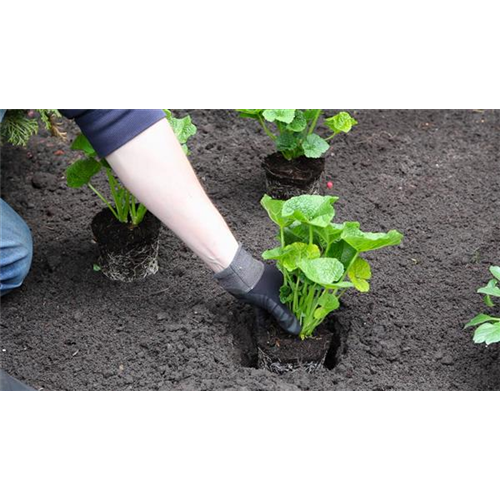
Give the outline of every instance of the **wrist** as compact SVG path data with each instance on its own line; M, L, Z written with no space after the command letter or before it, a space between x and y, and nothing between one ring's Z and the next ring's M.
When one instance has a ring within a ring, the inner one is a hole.
M229 265L220 272L216 273L214 277L224 289L233 295L238 296L249 292L255 287L261 278L264 272L264 264L251 256L240 243L236 252Z

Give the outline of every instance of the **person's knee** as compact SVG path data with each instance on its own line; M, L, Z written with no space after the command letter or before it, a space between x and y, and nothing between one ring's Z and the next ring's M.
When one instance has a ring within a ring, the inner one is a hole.
M16 225L11 224L10 227L2 227L2 234L0 264L0 284L1 296L16 288L20 287L28 274L31 266L33 254L33 244L31 232L24 220L16 214L15 221L12 216L10 222Z

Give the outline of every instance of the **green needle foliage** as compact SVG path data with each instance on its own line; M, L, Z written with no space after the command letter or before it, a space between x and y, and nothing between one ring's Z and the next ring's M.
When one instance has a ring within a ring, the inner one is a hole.
M86 157L75 162L66 170L66 177L68 186L77 189L87 185L93 191L119 221L123 223L132 223L135 227L142 222L147 212L146 207L135 198L120 182L114 175L108 162L104 158L99 159L96 152L86 137L80 133L72 144L71 149L84 153ZM188 115L179 119L174 117L170 110L164 110L165 114L185 153L190 154L186 144L189 138L196 134L197 129ZM95 188L91 181L102 169L106 173L112 199L111 201Z
M357 125L357 121L346 112L341 112L334 116L325 119L324 123L332 132L324 138L314 132L324 111L320 109L308 109L304 110L294 109L236 109L241 117L255 119L260 123L264 131L275 143L278 151L288 160L292 160L304 156L308 158L319 158L331 148L331 142L339 133L349 133L353 126Z
M0 126L0 134L2 143L9 143L15 146L20 146L25 147L31 137L39 132L39 119L48 131L57 136L62 137L66 135L59 130L57 120L61 115L57 109L15 110L8 110ZM38 118L36 117L34 112L38 113Z
M475 343L483 343L489 345L500 341L500 318L484 314L479 314L468 323L464 328L477 327L474 333L473 339ZM493 307L494 303L493 298L497 298L500 297L500 289L498 286L500 279L500 266L490 266L490 271L494 278L484 287L479 288L477 292L484 295L484 302L489 307Z
M263 258L267 260L275 260L284 278L284 283L281 289L281 301L288 306L298 319L302 327L301 339L311 337L315 329L322 323L329 313L339 308L342 295L350 288L355 288L361 292L369 292L372 273L370 265L360 254L389 246L398 245L402 239L402 235L393 229L387 233L366 233L361 231L359 222L332 223L335 213L334 205L339 198L331 196L305 195L292 198L288 201L274 200L266 194L261 203L271 219L279 228L278 240L281 246L264 252Z

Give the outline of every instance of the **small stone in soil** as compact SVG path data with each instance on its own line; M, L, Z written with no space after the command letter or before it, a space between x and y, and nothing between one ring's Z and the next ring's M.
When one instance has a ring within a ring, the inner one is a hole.
M168 313L162 312L161 312L157 314L157 320L159 321L163 321L168 319L169 317Z
M80 311L76 311L73 316L74 320L77 321L81 321L83 317L83 313Z
M55 188L57 181L57 177L52 174L46 172L38 171L33 175L31 182L34 188L39 189L45 189L51 187Z
M447 365L447 366L455 364L454 363L454 361L451 355L447 355L443 357L442 361L441 361L443 365Z

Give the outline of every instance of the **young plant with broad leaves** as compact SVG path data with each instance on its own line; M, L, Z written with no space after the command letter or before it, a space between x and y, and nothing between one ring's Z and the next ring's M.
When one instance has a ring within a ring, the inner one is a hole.
M258 121L267 135L275 142L278 151L289 161L303 156L316 159L322 157L331 148L331 142L338 134L350 132L353 126L357 125L357 121L346 112L341 112L324 120L324 125L332 132L323 138L315 132L323 113L322 109L236 109L241 117L254 119Z
M279 228L278 240L281 245L264 253L263 258L267 260L275 260L284 278L284 283L281 289L281 301L288 306L298 319L302 327L301 338L312 337L314 330L325 320L326 316L340 307L340 299L349 288L354 288L361 292L369 292L372 273L370 265L362 256L367 252L389 246L398 245L402 239L402 235L393 229L387 233L369 233L361 231L359 222L333 223L335 212L334 205L338 198L332 196L302 195L286 201L275 200L265 194L261 203L271 219Z
M484 343L487 345L494 343L500 342L500 318L485 314L479 314L468 323L464 328L477 327L474 333L473 339L475 343ZM486 286L478 289L477 292L483 295L485 304L489 307L494 307L494 298L500 297L500 287L498 286L500 279L500 266L490 266L490 271L494 278L490 280Z
M77 160L66 170L66 177L68 186L76 189L87 185L109 209L114 216L122 223L130 223L135 226L139 225L143 220L147 212L146 207L135 198L120 182L114 175L110 166L106 159L97 157L97 153L84 135L80 133L70 147L74 150L83 152L87 158ZM197 130L190 117L175 118L170 110L164 110L166 117L178 139L185 153L190 154L186 142L195 134ZM105 172L109 184L111 200L102 194L92 183L92 179L101 171Z

